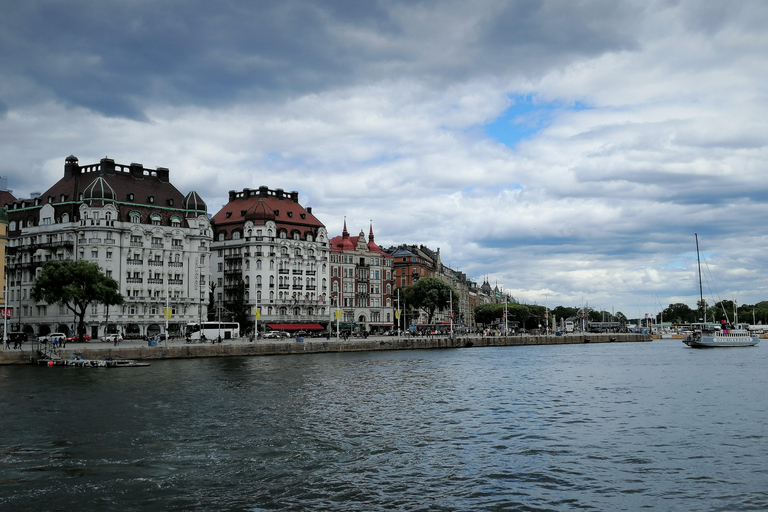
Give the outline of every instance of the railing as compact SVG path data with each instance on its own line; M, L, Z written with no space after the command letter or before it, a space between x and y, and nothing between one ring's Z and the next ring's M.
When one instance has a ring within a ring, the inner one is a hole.
M126 260L128 265L143 265L143 260L139 259L128 259Z
M181 262L170 262L169 260L168 265L170 267L183 267L183 263Z
M148 260L147 264L150 266L163 266L164 262L161 260Z

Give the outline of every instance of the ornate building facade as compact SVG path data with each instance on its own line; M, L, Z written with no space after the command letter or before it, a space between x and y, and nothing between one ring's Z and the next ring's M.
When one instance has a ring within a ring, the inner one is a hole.
M331 291L332 299L336 309L341 310L341 329L377 333L393 329L394 323L392 256L383 251L375 242L371 225L367 242L364 232L360 231L359 236L351 237L348 232L345 219L342 235L330 239Z
M181 334L187 322L196 322L204 315L203 292L207 285L210 243L212 235L205 204L194 191L184 195L170 184L168 168L146 169L140 164L121 165L106 157L96 164L80 166L77 157L71 156L65 160L64 177L43 193L33 198L15 201L7 205L9 225L8 270L8 303L13 307L12 330L42 335L52 332L73 333L76 327L74 315L62 306L33 301L30 294L33 282L47 260L85 260L97 263L104 273L118 281L125 303L121 306L92 305L86 317L86 333L95 338L110 333L120 333L127 337L143 337L164 331L167 323L169 332ZM171 309L169 318L164 312L164 308Z
M258 323L260 331L265 327L275 330L323 330L330 322L329 281L329 246L326 228L312 213L312 209L302 207L298 201L298 192L288 192L263 186L256 189L244 189L240 192L230 191L228 203L212 217L214 239L211 248L214 307L223 312L222 317L230 317L243 301L253 312L253 320Z

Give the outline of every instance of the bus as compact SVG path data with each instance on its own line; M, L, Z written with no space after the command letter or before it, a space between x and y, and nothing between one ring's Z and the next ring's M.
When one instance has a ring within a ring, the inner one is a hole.
M186 338L193 340L200 340L202 335L207 340L217 340L220 336L222 340L235 339L240 337L239 328L239 323L235 322L228 322L206 321L201 324L197 323L188 323L186 326Z

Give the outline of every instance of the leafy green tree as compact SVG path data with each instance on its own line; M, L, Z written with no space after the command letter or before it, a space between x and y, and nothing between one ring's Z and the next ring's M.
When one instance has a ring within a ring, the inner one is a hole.
M693 323L697 321L698 313L687 305L682 303L669 304L669 306L662 311L660 319L675 324L680 324Z
M426 277L420 279L414 284L405 288L405 300L407 305L418 309L424 312L428 316L427 323L431 324L436 311L447 309L451 302L451 295L454 295L452 300L455 312L458 308L459 304L459 298L457 293L449 285L436 278Z
M81 343L85 329L84 324L84 317L89 306L93 303L100 303L108 306L123 304L123 298L119 291L119 284L113 279L103 274L97 264L81 260L51 260L45 264L35 282L31 292L32 298L37 301L43 301L49 304L61 304L74 313L78 319L77 332Z
M239 323L241 332L244 333L250 317L251 312L249 304L245 301L245 289L246 289L244 281L241 279L232 290L227 306L232 309L228 316L230 316L232 321Z
M501 318L503 311L503 305L499 304L489 303L480 305L475 308L475 322L483 324L489 324Z
M575 317L579 315L579 308L571 307L558 306L552 309L552 313L556 316L557 319L565 319Z

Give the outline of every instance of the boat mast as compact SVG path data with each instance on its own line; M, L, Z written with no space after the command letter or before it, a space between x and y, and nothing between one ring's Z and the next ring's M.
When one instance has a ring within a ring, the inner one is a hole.
M697 254L698 272L700 292L700 307L703 312L703 320L706 325L706 308L703 297L703 290L702 285L701 270L698 239L697 233L695 233L696 244Z

